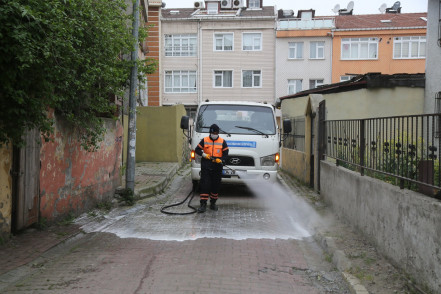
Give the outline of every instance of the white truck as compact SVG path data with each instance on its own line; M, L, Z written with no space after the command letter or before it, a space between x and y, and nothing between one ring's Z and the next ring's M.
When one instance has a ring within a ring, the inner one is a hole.
M200 179L201 159L194 151L200 140L209 135L209 127L214 123L220 127L220 136L228 143L229 151L223 170L222 180L226 182L241 182L245 180L255 180L276 181L280 154L280 148L282 140L282 135L276 120L274 107L270 104L253 102L223 101L206 101L199 105L195 119L192 125L188 116L183 116L181 120L181 127L189 139L191 147L191 174L194 187L196 187ZM283 120L283 128L285 133L291 132L291 125L289 120Z

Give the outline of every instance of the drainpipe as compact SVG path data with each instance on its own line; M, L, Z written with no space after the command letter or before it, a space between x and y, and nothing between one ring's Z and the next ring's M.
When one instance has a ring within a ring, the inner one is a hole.
M199 45L198 64L199 82L198 101L198 106L202 101L202 57L202 34L201 21L199 18L198 23L198 29L199 39L198 37Z
M136 141L136 108L137 82L138 69L137 65L138 51L138 42L139 20L139 0L135 0L133 6L133 15L134 19L132 32L135 40L133 50L131 54L131 59L133 63L131 74L130 90L129 99L129 111L128 134L127 160L126 177L126 189L130 189L134 193L135 167Z

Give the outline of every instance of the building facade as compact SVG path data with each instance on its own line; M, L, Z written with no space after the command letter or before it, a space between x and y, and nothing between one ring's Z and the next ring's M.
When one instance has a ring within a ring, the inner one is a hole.
M331 31L333 44L332 49L332 82L334 83L350 79L354 75L376 72L384 74L409 73L425 73L427 13L382 13L384 14L360 15L340 15L335 18L335 28Z
M332 65L332 40L330 35L331 29L335 28L335 21L334 17L314 17L314 10L307 10L299 11L295 19L292 10L279 10L277 23L276 42L276 77L275 81L276 93L276 97L285 96L322 85L331 83Z
M427 48L426 71L426 85L424 109L424 113L441 113L441 39L441 1L437 0L428 0L428 11Z
M194 109L200 101L211 100L241 100L274 103L275 55L275 14L273 6L262 6L262 0L254 1L217 1L195 2L195 8L169 9L162 10L161 23L161 72L161 100L163 105L184 104L187 109Z

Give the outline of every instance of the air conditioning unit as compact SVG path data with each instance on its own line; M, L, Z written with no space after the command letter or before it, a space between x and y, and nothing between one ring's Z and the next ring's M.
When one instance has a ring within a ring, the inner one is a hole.
M232 0L221 0L221 9L231 9L232 7Z
M198 9L202 9L203 7L203 1L195 1L194 4L194 8Z
M245 6L244 3L244 1L247 1L245 0L233 0L233 8L241 8Z

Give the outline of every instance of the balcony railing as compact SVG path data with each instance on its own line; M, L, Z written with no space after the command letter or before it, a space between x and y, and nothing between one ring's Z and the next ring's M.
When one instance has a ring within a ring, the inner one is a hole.
M277 30L292 30L315 29L327 29L335 27L335 20L332 16L328 18L319 18L311 19L307 20L298 18L286 19L278 20L277 25Z

